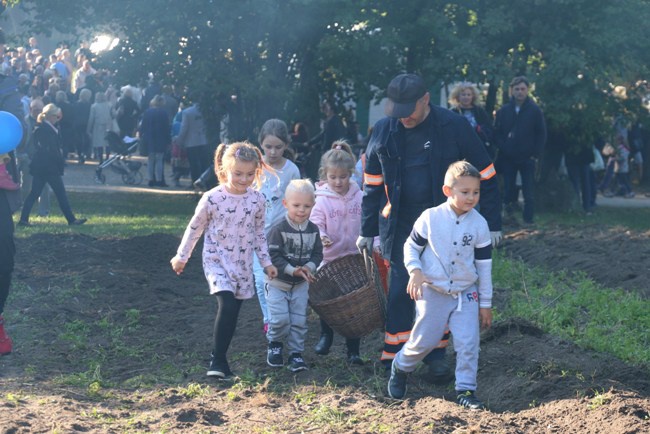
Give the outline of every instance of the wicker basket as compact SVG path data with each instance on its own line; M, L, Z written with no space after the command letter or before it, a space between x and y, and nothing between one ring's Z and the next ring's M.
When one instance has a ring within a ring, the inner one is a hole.
M309 285L309 304L329 326L346 338L357 338L365 336L374 330L384 326L386 307L386 300L374 260L365 253L363 254L349 255L332 261L320 269L316 275L316 281Z

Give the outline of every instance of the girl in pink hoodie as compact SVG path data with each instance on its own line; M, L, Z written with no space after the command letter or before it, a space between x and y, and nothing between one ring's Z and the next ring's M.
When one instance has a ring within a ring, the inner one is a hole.
M355 166L356 160L349 145L344 141L335 141L330 150L322 156L319 172L320 181L316 185L316 202L311 214L310 220L318 226L323 246L324 259L321 263L321 267L337 258L352 254L357 254L356 240L360 234L361 220L361 205L363 193L355 182L350 182ZM321 337L315 348L316 353L322 355L328 354L333 340L333 330L321 318ZM360 345L360 339L346 339L348 362L355 365L364 365L359 353Z

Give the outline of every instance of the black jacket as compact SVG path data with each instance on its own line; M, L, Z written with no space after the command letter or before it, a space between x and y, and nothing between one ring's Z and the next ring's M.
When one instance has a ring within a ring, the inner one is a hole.
M542 110L528 97L520 107L519 114L515 109L516 105L513 99L499 110L496 115L494 137L498 150L498 160L517 162L522 162L532 158L540 157L546 142L547 132Z
M56 131L51 125L46 122L42 122L37 125L33 135L33 142L34 154L30 166L30 174L39 176L58 175L62 176L64 172L64 160L62 152L62 142L60 133Z
M382 255L389 260L398 221L412 220L407 223L412 226L419 215L408 215L400 214L400 193L403 176L409 176L408 172L402 173L400 149L403 145L405 129L398 119L384 118L377 122L373 129L366 154L366 164L364 172L364 195L362 203L362 223L361 234L365 237L381 236ZM430 105L431 112L425 122L431 122L430 145L430 168L432 175L432 205L436 206L447 200L442 191L444 176L449 165L456 161L465 159L477 168L482 174L480 205L480 211L488 223L491 231L501 231L501 202L496 175L493 164L482 143L466 119L446 109Z
M278 276L268 283L283 290L289 290L295 285L303 282L304 278L292 276L296 267L307 266L314 274L323 258L323 249L319 229L315 224L308 220L300 226L290 222L287 217L272 227L267 238L272 263L278 270Z

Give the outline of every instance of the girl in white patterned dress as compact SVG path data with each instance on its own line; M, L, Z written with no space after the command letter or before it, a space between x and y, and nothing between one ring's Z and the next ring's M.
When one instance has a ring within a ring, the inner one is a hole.
M176 255L170 262L176 274L181 274L199 238L204 234L204 243L202 255L203 269L210 288L210 293L217 295L218 307L214 327L214 346L208 376L224 379L233 376L225 357L235 330L238 316L242 301L255 295L253 272L253 254L256 253L265 272L271 279L277 275L277 270L271 263L264 229L265 217L265 197L251 186L259 187L265 165L260 151L251 144L241 142L228 145L220 144L215 154L214 166L220 185L205 193L197 205L194 215L186 229Z

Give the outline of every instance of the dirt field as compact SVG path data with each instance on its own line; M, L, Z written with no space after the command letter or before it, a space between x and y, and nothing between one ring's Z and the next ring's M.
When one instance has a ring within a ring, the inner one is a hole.
M382 339L378 332L363 340L362 352L368 363L363 367L349 368L344 362L343 338L337 338L334 351L324 358L313 353L318 331L316 316L312 315L305 357L311 369L297 375L265 365L265 340L261 330L261 316L256 300L245 302L230 354L232 368L242 379L234 384L209 380L204 374L209 360L214 304L207 291L199 260L193 257L182 278L175 277L168 264L179 239L162 234L125 240L94 239L86 236L38 234L19 241L14 293L7 307L7 326L15 341L15 353L0 359L0 433L141 432L229 432L480 433L650 433L650 374L603 354L586 351L546 334L526 322L499 323L483 336L479 375L479 396L489 405L490 411L468 411L453 404L453 387L428 385L419 371L410 378L408 400L399 403L385 397L386 379L377 361ZM509 254L552 269L579 268L602 283L650 294L649 235L587 228L578 233L559 229L542 232L525 231L508 234L505 247ZM615 244L620 255L613 259L604 250Z

